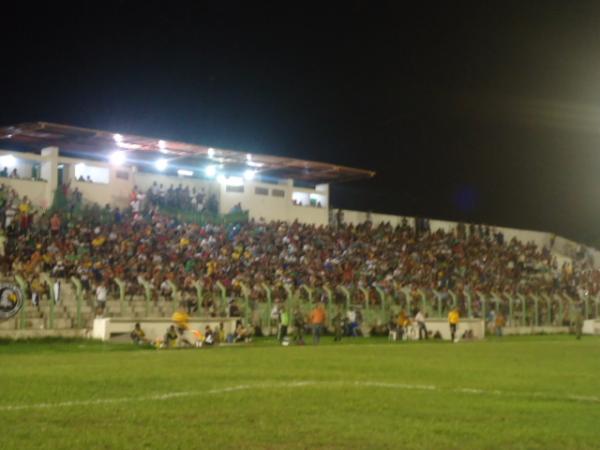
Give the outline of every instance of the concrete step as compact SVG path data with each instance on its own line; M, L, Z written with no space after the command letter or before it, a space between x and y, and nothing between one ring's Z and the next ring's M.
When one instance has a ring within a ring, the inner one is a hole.
M16 318L10 318L10 319L3 321L0 322L0 330L13 330L17 328L18 323Z
M31 329L41 329L45 328L45 324L46 322L44 318L37 318L33 319L28 319L26 322L26 328Z
M55 319L53 323L53 329L68 329L72 328L72 323L71 319ZM49 321L46 321L46 328L50 328Z

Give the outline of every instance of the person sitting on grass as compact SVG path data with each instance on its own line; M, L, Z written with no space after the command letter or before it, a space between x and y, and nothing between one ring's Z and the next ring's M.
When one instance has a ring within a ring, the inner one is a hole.
M235 342L251 342L252 334L250 328L244 326L241 320L240 320L238 321L237 321L234 339Z
M174 325L172 325L168 328L167 332L164 337L163 344L164 348L169 348L174 347L177 341L178 335L176 329Z
M205 329L204 338L203 344L206 345L212 346L215 342L214 338L214 334L209 325L206 325Z
M134 329L130 334L130 336L134 344L139 345L143 345L148 343L148 339L146 339L145 334L145 333L142 329L140 323L138 323L140 322L136 323Z

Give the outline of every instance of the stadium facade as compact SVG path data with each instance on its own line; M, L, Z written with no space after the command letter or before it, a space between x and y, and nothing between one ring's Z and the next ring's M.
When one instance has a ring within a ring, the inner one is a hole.
M329 182L372 177L374 172L331 164L287 158L253 154L145 137L38 122L0 128L0 169L10 174L16 169L15 175L5 181L23 195L27 195L36 206L45 207L51 206L57 186L66 184L79 190L86 201L122 207L128 207L131 192L135 189L145 193L154 183L165 188L181 186L217 197L219 213L225 214L238 205L249 212L249 217L256 220L282 220L324 225L329 222Z

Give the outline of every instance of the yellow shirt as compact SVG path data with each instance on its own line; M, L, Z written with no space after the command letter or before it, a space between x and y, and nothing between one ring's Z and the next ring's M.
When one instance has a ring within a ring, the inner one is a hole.
M189 316L186 312L176 311L172 316L172 321L176 323L176 325L180 328L186 329L188 328Z
M458 311L452 310L448 315L448 320L450 324L458 324L460 319L460 317Z

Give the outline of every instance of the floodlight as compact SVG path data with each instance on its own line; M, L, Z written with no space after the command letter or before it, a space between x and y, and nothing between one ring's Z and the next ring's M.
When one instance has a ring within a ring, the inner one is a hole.
M162 158L155 161L155 168L160 171L165 171L168 166L168 161L165 159Z
M211 178L215 176L217 171L215 166L214 165L210 165L206 167L204 171L206 176Z
M126 160L126 156L124 152L122 151L114 151L109 157L109 159L110 163L116 166L120 166L124 164Z
M0 158L0 165L4 167L12 168L17 165L16 164L16 159L12 154L8 154L1 157Z

